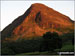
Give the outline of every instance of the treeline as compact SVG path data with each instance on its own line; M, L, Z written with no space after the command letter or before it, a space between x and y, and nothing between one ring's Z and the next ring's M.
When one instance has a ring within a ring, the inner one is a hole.
M5 55L8 54L6 55L10 54L14 54L25 53L32 52L39 51L40 46L42 39L41 38L39 39L34 39L26 40L24 39L18 40L15 42L3 42L1 47L2 51L1 49L1 54Z
M65 42L63 42L63 39L65 40L66 39L67 40L68 38L65 38L65 39L63 38L63 36L61 37L61 36L59 36L55 31L54 33L49 32L45 33L42 37L39 37L37 38L36 37L31 39L27 40L26 39L19 39L17 41L14 42L3 42L1 43L1 53L2 55L15 55L15 54L20 54L20 53L37 52L38 51L38 52L51 51L51 52L54 52L55 51L55 49L61 49L63 44L63 43L65 43ZM69 34L69 35L72 35L72 34ZM64 37L67 36L65 35ZM73 37L73 36L70 36ZM70 42L73 43L73 42ZM72 38L71 38L72 39ZM72 40L71 41L72 41Z

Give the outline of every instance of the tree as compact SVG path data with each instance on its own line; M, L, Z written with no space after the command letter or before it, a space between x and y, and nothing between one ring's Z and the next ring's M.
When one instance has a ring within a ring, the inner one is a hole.
M53 33L52 34L54 42L56 48L61 48L62 46L62 40L59 36L58 33L55 32Z
M42 51L42 50L45 51L53 51L58 48L61 48L62 46L62 39L60 39L58 33L54 32L53 33L49 32L46 32L43 36L43 40L41 45L42 47L40 48L43 48L39 50Z

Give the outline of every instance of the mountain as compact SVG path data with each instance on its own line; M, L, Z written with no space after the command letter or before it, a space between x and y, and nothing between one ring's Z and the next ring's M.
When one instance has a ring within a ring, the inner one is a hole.
M3 30L1 33L2 40L3 39L8 40L12 39L10 40L16 40L20 38L28 38L41 36L45 33L49 31L52 32L56 32L60 35L64 34L65 33L73 32L74 30L74 23L69 17L62 14L58 12L51 8L50 8L43 4L37 3L33 4L32 4L28 10L22 15L17 18L10 24L5 28Z

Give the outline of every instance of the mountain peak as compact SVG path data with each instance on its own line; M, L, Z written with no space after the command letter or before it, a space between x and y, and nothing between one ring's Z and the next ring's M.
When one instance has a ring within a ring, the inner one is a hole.
M30 6L33 6L37 7L44 6L46 5L39 3L35 3Z
M41 9L45 10L43 9L48 9L49 7L43 4L39 3L35 3L30 6L33 8L35 8L36 11L36 9L39 10L43 10Z

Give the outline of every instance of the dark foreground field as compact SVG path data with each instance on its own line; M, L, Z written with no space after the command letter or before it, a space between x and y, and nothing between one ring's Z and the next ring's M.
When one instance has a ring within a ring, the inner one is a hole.
M70 33L70 34L65 34L66 35L60 36L61 39L62 39L62 43L59 42L60 43L59 45L56 45L58 43L54 42L54 40L52 40L52 43L49 43L49 46L46 46L46 45L41 45L43 39L42 37L38 37L38 38L36 37L36 39L33 38L33 39L27 40L27 39L23 39L23 40L19 39L16 42L2 42L2 45L1 48L2 48L1 53L2 55L58 55L58 52L74 52L74 45L72 39L73 39L73 33ZM42 49L43 48L43 46L46 46L46 49L47 49L47 47L51 49L49 51L47 50L44 51L44 49L42 51L39 51L40 50L40 44ZM60 46L61 48L55 48ZM52 39L54 38L52 37ZM54 46L56 46L54 47ZM48 37L48 36L47 36ZM47 44L47 43L46 43ZM62 45L61 44L62 44ZM53 46L53 47L52 46Z
M66 52L74 50L74 49L73 45L66 45L64 46L60 49L56 49L55 52L46 51L44 52L32 52L26 53L16 54L19 55L59 55L58 52Z

